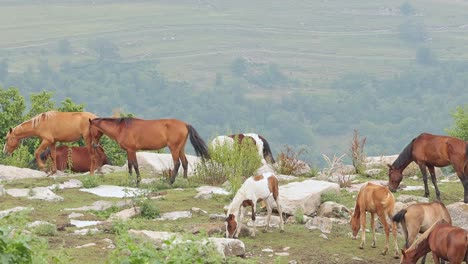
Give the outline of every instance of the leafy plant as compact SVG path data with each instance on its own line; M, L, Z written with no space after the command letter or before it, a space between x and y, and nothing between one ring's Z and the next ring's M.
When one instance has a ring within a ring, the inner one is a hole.
M94 175L95 176L88 175L84 175L80 177L81 182L83 183L83 187L86 188L93 188L99 186L100 182L100 181L99 177Z
M363 174L365 169L365 165L364 164L366 156L364 151L364 147L366 143L366 137L362 138L360 138L357 130L355 128L352 140L350 144L349 153L351 157L353 165L357 174Z
M196 181L212 185L219 185L227 181L231 183L232 190L234 194L246 178L252 175L261 166L261 158L258 154L257 149L253 142L246 140L239 143L235 139L233 145L226 144L214 147L213 146L209 146L210 160L204 160L196 166L196 174L193 179Z
M48 223L43 223L33 228L33 233L37 235L44 236L53 236L57 235L57 230L55 226L55 225Z
M160 214L160 210L159 209L156 205L154 201L148 198L144 197L140 197L136 199L136 201L135 205L139 207L140 209L140 216L147 219L153 219L157 218Z

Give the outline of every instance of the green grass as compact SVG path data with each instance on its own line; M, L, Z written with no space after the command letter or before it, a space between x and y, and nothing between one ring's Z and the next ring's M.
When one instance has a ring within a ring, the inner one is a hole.
M364 250L358 249L359 241L350 239L350 228L347 224L343 225L333 224L332 234L327 234L328 239L321 238L318 230L310 231L300 224L285 224L285 233L281 233L276 229L267 233L261 232L262 228L258 228L257 237L253 238L242 238L249 256L246 260L255 263L287 263L291 260L296 260L300 263L398 263L393 259L391 250L386 256L380 255L384 242L385 236L379 232L377 236L377 248L370 248L371 234L366 234L367 243ZM81 263L85 260L90 263L104 263L111 251L104 242L104 238L116 239L114 233L104 233L93 235L78 236L70 234L77 228L64 226L68 221L69 212L62 209L88 205L98 200L104 200L117 202L122 199L100 197L74 189L56 191L58 195L64 197L64 201L56 203L3 196L0 205L0 210L20 206L27 206L35 209L26 217L28 221L42 220L66 227L64 231L59 231L54 236L50 236L50 232L38 232L50 243L50 255L61 255L70 263ZM222 214L224 206L230 202L226 197L217 196L213 199L205 200L193 199L197 192L193 186L180 191L167 189L160 192L166 193L165 199L152 201L161 213L176 211L189 210L193 207L198 207L206 211L210 214ZM161 231L188 233L195 231L205 234L215 226L224 228L223 220L210 220L206 214L194 214L192 218L173 221L157 221L141 218L130 219L126 223L127 228ZM26 179L4 183L5 188L30 188L60 183L73 178L79 179L80 175L62 178ZM457 181L447 183L439 183L443 201L447 204L459 201L462 197L463 191L462 185ZM350 193L343 189L337 194L324 194L323 199L338 202L350 208L354 206L355 193ZM125 182L127 176L123 173L115 173L99 176L103 184L112 184ZM100 214L90 211L85 213L81 220L103 220L117 209L113 208ZM277 252L283 252L287 246L290 255L286 257L271 256L261 249L270 248ZM405 177L402 184L422 186L422 179L415 180ZM396 198L402 194L423 195L423 191L399 191L394 194ZM96 246L78 249L74 247L92 242L98 244ZM356 179L360 182L365 182L373 179L359 175ZM403 236L399 235L399 241L400 248L403 244ZM142 172L143 177L155 177L146 172ZM431 186L431 201L436 197ZM363 261L352 260L356 256Z

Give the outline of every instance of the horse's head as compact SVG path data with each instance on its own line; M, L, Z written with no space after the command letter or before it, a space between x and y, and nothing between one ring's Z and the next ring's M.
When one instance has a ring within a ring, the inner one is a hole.
M388 164L387 165L389 168L389 173L388 171L389 179L389 184L388 186L391 192L396 192L397 189L403 177L402 172L403 171L399 169L395 169L392 165Z
M360 217L354 213L356 213L356 212L352 210L350 212L351 220L350 218L350 223L352 231L352 238L355 239L357 238L357 235L360 229Z
M225 219L226 229L226 238L238 238L236 237L235 237L237 229L237 222L236 218L233 214L229 214L227 218Z
M14 135L13 134L13 130L11 127L8 133L7 133L4 147L3 152L5 154L11 154L18 146L20 142L20 138L19 138Z

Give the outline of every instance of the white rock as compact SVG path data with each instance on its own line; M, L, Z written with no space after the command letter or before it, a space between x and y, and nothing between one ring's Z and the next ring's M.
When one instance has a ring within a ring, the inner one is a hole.
M70 224L79 228L83 227L92 226L96 225L101 223L103 221L94 221L82 220L78 220L72 219L71 221L70 219Z
M189 211L177 211L173 212L170 212L161 214L159 218L155 219L158 220L175 220L183 218L190 218L192 217L192 213Z
M203 186L196 188L196 189L198 193L194 198L209 199L211 198L213 194L224 195L228 195L231 193L220 187L208 186Z
M19 206L17 207L16 207L8 209L1 211L0 212L0 218L2 218L16 212L27 210L33 210L33 208L24 207L20 206Z
M112 197L119 198L130 197L134 197L140 195L144 195L146 191L142 189L135 188L129 187L125 187L109 185L103 185L93 188L83 188L79 190L81 191L91 193L97 195L101 197Z
M27 168L20 168L12 166L0 165L0 180L3 180L8 181L21 179L30 178L44 178L48 175L46 173L41 171L29 169Z

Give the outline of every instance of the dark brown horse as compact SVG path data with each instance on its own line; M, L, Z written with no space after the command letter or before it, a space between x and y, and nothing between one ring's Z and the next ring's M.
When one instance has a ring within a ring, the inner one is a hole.
M461 228L453 226L442 220L435 223L415 241L411 247L406 250L402 250L402 257L400 263L409 264L415 264L418 260L420 258L430 252L432 252L434 263L439 264L441 259L443 261L448 261L452 264L459 264L463 262L468 263L467 254L466 255L468 244L468 232Z
M4 154L11 154L17 147L22 139L29 137L40 137L41 143L35 152L35 158L40 169L44 170L45 166L43 162L40 158L40 154L49 147L51 152L52 164L52 173L55 173L57 169L56 162L56 155L55 142L73 142L83 138L91 157L92 162L90 175L92 175L96 167L95 163L94 152L91 145L89 126L89 120L98 117L90 112L62 112L50 111L38 115L31 119L22 123L14 128L9 130L6 137L6 142L3 150ZM102 134L96 131L95 137L99 140Z
M56 160L57 170L63 171L68 169L74 172L86 172L90 171L91 162L91 158L88 151L87 147L81 147L75 146L71 147L64 145L56 147ZM96 165L99 169L103 165L107 164L111 164L109 160L102 147L98 146L99 147L95 147L96 161ZM44 163L51 155L50 147L48 148L40 154L40 157Z
M402 228L405 236L405 242L406 240L405 249L411 246L419 233L423 233L429 229L433 224L439 222L437 221L443 220L450 224L452 223L450 214L443 203L439 201L434 201L430 203L421 203L413 204L395 214L392 219L394 222L401 223ZM425 255L421 263L425 263Z
M413 160L419 167L422 172L425 190L425 197L429 197L426 166L431 174L431 179L434 185L437 199L440 200L440 192L438 188L434 167L444 167L449 165L453 166L464 188L464 202L468 204L468 177L467 162L468 144L463 140L457 138L446 136L435 135L423 133L411 141L404 149L392 165L388 165L389 169L389 189L394 192L398 187L403 177L402 172Z
M265 138L258 134L252 133L245 133L241 134L234 134L226 136L219 136L212 140L212 146L221 145L227 143L232 145L234 142L234 140L241 144L243 140L251 140L257 148L260 156L266 161L271 164L274 164L275 162L270 146L268 142Z
M205 143L196 130L190 125L182 121L174 119L146 120L135 118L97 118L89 120L93 144L96 144L98 139L94 137L96 130L103 133L119 143L120 147L127 152L129 174L132 175L132 167L134 167L137 175L137 185L140 181L140 175L136 155L136 150L157 150L167 146L171 153L173 159L174 167L171 174L170 182L171 184L175 181L181 162L184 172L184 177L187 177L188 162L185 153L185 145L189 136L197 155L205 158L209 158L208 149Z

